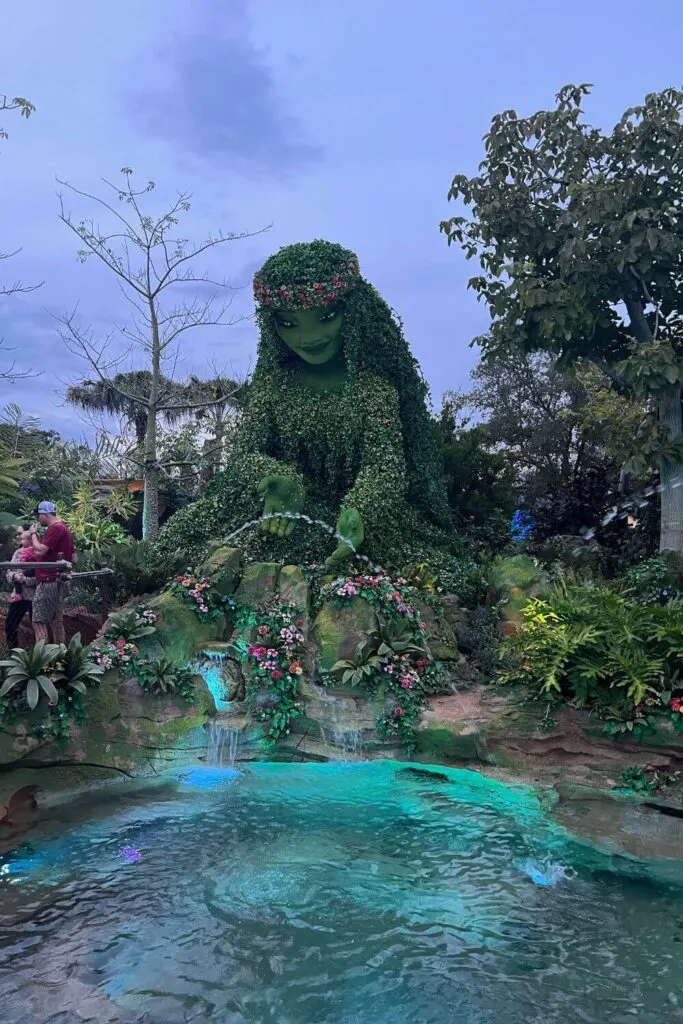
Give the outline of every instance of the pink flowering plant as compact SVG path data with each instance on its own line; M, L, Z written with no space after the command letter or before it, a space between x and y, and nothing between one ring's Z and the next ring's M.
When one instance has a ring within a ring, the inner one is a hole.
M175 577L168 588L172 594L190 606L201 621L210 622L219 616L224 610L225 600L213 589L210 581L189 572Z
M340 577L321 587L321 597L339 606L359 596L376 608L386 611L392 615L406 616L419 619L414 604L418 590L402 577L394 579L385 574L361 574L352 576Z
M138 657L140 649L133 643L122 639L110 640L104 638L92 644L91 651L92 660L106 670L130 667Z
M385 705L377 720L377 728L382 735L399 739L409 754L416 748L416 727L429 694L436 692L443 684L443 665L432 657L428 643L428 628L416 606L417 590L404 578L393 578L380 574L339 578L323 586L322 595L339 605L359 597L376 608L378 627L357 647L354 659L338 661L332 668L332 674L344 685L361 686L375 697L382 697Z
M669 692L662 695L668 709L669 714L669 718L674 728L678 732L683 732L683 696L681 691L677 691L677 695L673 695Z
M247 699L260 719L268 724L268 739L273 742L290 733L292 720L301 715L299 687L303 669L302 661L304 649L303 621L294 603L275 602L261 609L244 609L238 618L236 629L243 639L235 648L242 661L248 665Z

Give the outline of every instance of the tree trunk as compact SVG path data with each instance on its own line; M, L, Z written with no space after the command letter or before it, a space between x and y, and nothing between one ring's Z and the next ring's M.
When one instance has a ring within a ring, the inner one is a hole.
M150 295L149 302L152 337L151 354L151 378L149 400L147 411L147 425L145 442L143 508L142 519L142 535L144 540L155 540L159 532L159 466L157 460L157 406L159 402L159 391L161 376L161 347L158 322L154 300Z
M660 467L661 506L660 551L673 551L683 555L683 463L663 458ZM667 394L659 398L659 412L660 422L667 432L669 442L679 440L683 437L682 390L680 386L670 390Z
M159 528L159 470L156 458L156 411L151 411L148 420L144 467L144 485L142 523L142 536L144 540L153 540L158 536Z
M671 551L683 554L683 466L681 462L662 458L660 464L661 509L660 522L660 552ZM668 389L658 400L659 419L669 441L680 440L683 435L682 390L679 386ZM633 282L630 278L624 290L624 299L636 340L643 345L654 339L645 315L642 297L634 288Z

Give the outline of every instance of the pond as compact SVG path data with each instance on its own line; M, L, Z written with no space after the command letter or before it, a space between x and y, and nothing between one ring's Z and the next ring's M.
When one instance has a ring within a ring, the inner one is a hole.
M661 876L656 865L624 856L608 856L570 836L547 817L532 790L511 788L469 772L376 762L322 765L251 764L239 770L199 768L150 784L119 787L103 792L94 806L74 804L17 850L0 859L0 1002L4 1024L71 1024L81 1022L337 1024L567 1024L571 1021L600 1024L672 1024L683 1008L683 865L669 860Z

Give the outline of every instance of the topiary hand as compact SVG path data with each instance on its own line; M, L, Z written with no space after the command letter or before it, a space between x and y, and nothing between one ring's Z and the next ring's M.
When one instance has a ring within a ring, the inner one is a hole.
M263 516L274 515L281 513L300 513L304 503L304 496L301 486L289 478L281 476L271 475L262 479L258 485L258 492L265 496L263 512ZM295 521L283 517L270 519L262 523L260 528L262 532L281 537L287 537L291 535L294 529Z
M347 560L354 551L362 545L364 538L364 529L360 513L355 509L346 509L341 512L336 526L337 534L345 538L349 543L340 542L335 550L326 560L326 565L335 566Z

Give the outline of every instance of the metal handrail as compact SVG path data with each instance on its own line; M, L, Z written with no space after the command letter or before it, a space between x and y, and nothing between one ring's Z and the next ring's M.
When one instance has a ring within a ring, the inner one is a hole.
M72 567L72 563L65 560L59 560L61 561L49 562L38 561L34 562L28 562L6 561L0 562L0 570L5 569L15 569L20 570L21 568L32 569L59 568L69 571Z
M14 562L0 561L0 571L6 570L41 569L57 568L67 572L72 569L72 563L66 561L48 562ZM88 570L81 572L70 572L71 578L79 578L101 576L114 574L114 570L110 568L106 567L98 570Z

